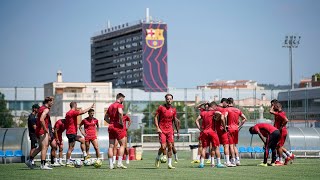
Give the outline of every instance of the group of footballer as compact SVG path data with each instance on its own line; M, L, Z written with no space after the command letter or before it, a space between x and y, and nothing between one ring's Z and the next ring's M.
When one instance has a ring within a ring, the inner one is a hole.
M80 146L84 159L90 158L89 151L91 141L96 153L96 158L100 158L97 136L99 128L99 122L94 116L94 104L87 108L82 110L78 110L76 102L70 102L70 110L66 113L65 118L58 120L52 129L50 117L50 109L54 103L54 97L46 97L41 107L35 105L32 107L33 111L30 115L28 121L29 134L31 142L30 158L26 163L29 168L34 169L34 157L41 151L41 162L40 169L49 170L54 166L65 166L62 162L63 147L62 134L65 130L69 145L66 157L66 167L74 167L71 159L71 155L76 141L80 142ZM233 98L222 98L219 104L212 102L207 102L199 104L196 108L199 109L200 113L195 122L200 131L198 151L198 158L191 163L200 163L199 168L203 168L207 150L208 148L210 157L207 162L213 167L221 168L230 167L235 167L240 165L239 153L237 148L239 132L246 120L245 116L239 109L234 107L234 102ZM294 155L288 151L283 147L287 134L286 125L288 121L284 111L282 111L281 104L276 100L272 100L271 103L270 113L274 115L274 126L265 123L257 124L249 129L250 134L258 134L261 139L264 143L264 161L258 166L279 165L286 165L289 161L294 159ZM127 146L127 130L131 123L130 118L124 114L123 105L125 97L121 92L116 95L116 101L109 106L104 118L108 124L109 142L108 156L110 169L119 168L126 169L122 162L123 155L126 154L126 163L129 164L129 158ZM165 94L165 104L159 106L155 113L154 123L159 137L160 147L155 162L157 169L160 165L162 154L166 161L168 156L168 168L172 169L176 168L172 164L172 154L174 154L176 164L178 161L176 148L174 146L174 127L175 125L177 138L179 139L180 120L177 117L176 108L172 107L173 99L173 94ZM46 157L49 145L51 148L51 165L46 163ZM224 146L225 164L221 163L220 145ZM88 117L82 120L78 128L77 122L78 116L87 113L88 111ZM267 164L267 160L270 150L272 154L271 164ZM59 158L56 158L56 152L59 147ZM82 136L76 134L79 128ZM118 155L118 162L115 168L116 160L116 155ZM283 162L283 155L286 160ZM119 143L120 149L117 149Z
M36 167L34 160L34 157L41 152L40 159L41 157L41 162L40 169L46 170L50 170L54 167L61 166L74 167L74 164L71 155L74 149L76 140L80 145L85 160L92 157L89 155L90 143L91 142L95 150L97 159L100 158L100 153L98 145L98 141L99 121L94 116L94 104L87 108L79 110L76 102L70 102L70 109L66 114L64 119L59 119L52 128L50 117L50 109L54 103L54 98L50 96L45 98L41 107L37 104L32 106L32 112L29 116L28 121L29 136L31 141L31 146L29 158L26 163L27 166L32 169ZM131 120L128 115L123 114L123 108L122 103L125 96L120 93L117 96L117 101L110 106L106 114L105 119L109 123L109 149L108 153L111 160L110 169L116 161L117 147L119 141L120 149L121 158L119 155L118 164L118 168L126 168L122 163L122 156L125 151L127 156L126 163L129 164L129 158L127 146L127 128L131 125ZM68 141L68 150L66 154L66 164L63 164L63 145L62 134L65 130ZM51 148L51 164L46 163L46 158L49 145ZM88 117L82 120L78 126L78 116L87 113L88 111ZM56 158L56 152L59 147L59 158ZM82 135L82 136L77 134L78 128ZM121 123L117 120L121 119ZM82 126L84 126L84 131L82 127Z

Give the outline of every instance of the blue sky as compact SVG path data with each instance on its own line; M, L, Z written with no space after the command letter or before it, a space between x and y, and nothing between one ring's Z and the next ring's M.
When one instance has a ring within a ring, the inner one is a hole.
M62 69L64 81L73 82L90 82L90 38L95 33L106 27L108 19L112 25L135 21L145 17L145 8L149 6L151 16L165 21L168 25L168 49L169 87L186 87L190 88L219 79L233 80L248 79L255 80L259 83L289 84L289 50L281 47L286 35L298 35L302 36L300 47L293 50L294 74L294 82L298 82L302 77L309 77L313 74L320 71L319 45L320 39L320 1L314 0L288 0L284 1L276 0L261 1L257 0L236 0L180 1L164 0L160 1L140 0L135 1L129 0L116 1L96 0L89 1L85 0L70 1L62 0L51 1L47 0L2 0L0 4L0 58L1 62L0 81L0 87L39 87L46 83L55 81L57 69Z

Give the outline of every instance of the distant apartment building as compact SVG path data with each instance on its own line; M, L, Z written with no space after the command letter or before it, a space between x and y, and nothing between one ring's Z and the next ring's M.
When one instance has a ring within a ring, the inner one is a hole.
M70 102L74 101L77 102L78 109L86 108L95 103L95 107L94 108L95 112L95 116L99 121L100 126L104 126L104 115L107 108L114 100L112 92L112 82L98 83L63 82L62 77L62 72L58 70L57 77L57 81L45 84L44 85L44 97L51 96L55 96L54 106L50 109L51 119L53 123L60 118L64 118L66 113L70 110ZM88 116L88 114L84 114L79 116L78 117L78 125L81 120Z
M311 78L307 78L300 80L299 87L300 88L311 87L315 87L320 86L320 74L318 73L313 75L312 76Z
M198 86L196 87L199 89L253 89L262 90L265 88L258 86L258 85L256 81L250 80L219 80L217 81L211 82L204 85Z
M91 38L91 82L111 82L114 88L137 88L153 92L166 92L168 88L167 42L167 24L161 21L150 20L149 15L147 10L146 19L133 23L127 23L112 27L108 24L108 28L104 29L98 34Z

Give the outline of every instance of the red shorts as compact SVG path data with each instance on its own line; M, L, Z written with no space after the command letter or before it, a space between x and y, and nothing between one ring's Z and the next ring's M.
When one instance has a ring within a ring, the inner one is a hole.
M124 138L126 134L127 133L123 131L123 129L112 127L114 126L109 126L108 131L109 135L109 139L115 139L120 140Z
M174 137L173 139L174 133L171 131L167 132L165 132L159 133L159 140L161 144L163 144L168 143L166 142L173 143L174 141Z
M217 136L218 134L220 144L225 145L225 144L229 144L229 142L228 133L221 130L218 130L217 132Z
M88 142L96 140L98 138L94 135L92 136L88 136L88 134L85 138L85 141ZM110 135L109 136L110 138Z
M45 134L45 131L42 129L41 129L37 131L36 129L36 137L39 138L40 138L41 135Z
M280 138L278 144L279 148L280 147L284 146L287 135L288 134L287 129L285 126L284 129L283 127L280 135Z
M228 135L229 133L229 144L238 144L238 137L239 131L237 130L229 130Z
M204 131L202 136L201 139L202 143L202 147L205 147L203 148L210 146L210 144L211 142L213 147L218 147L220 145L219 140L217 133L212 130L210 132L210 130L208 131Z
M201 139L203 135L203 134L202 130L199 135L198 140L201 141L203 139Z

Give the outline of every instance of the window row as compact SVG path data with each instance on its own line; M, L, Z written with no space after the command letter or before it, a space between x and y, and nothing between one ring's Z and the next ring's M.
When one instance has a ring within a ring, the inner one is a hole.
M113 51L117 51L127 49L133 47L137 47L138 45L142 46L142 41L138 42L140 43L134 42L132 44L128 44L119 46L113 48Z
M119 45L133 41L135 41L141 39L142 39L142 35L138 36L137 34L137 36L129 37L125 39L121 39L114 42L113 41L113 46L118 45Z
M133 59L141 59L142 58L142 54L138 54L136 55L130 56L118 58L119 59L115 59L114 58L113 63L118 63L132 60ZM134 65L138 64L138 61L133 61L136 63ZM142 63L142 60L140 60L141 62L139 63Z

